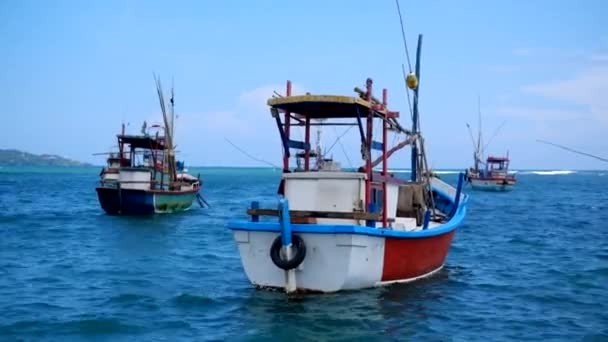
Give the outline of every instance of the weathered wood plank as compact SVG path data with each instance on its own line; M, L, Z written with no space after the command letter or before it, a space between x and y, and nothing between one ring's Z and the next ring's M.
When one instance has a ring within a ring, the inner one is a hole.
M358 212L339 212L317 211L312 211L290 210L291 217L306 218L310 217L319 218L347 219L360 220L374 220L378 221L381 220L381 215L376 213ZM278 216L278 210L274 209L247 209L247 215L270 216Z

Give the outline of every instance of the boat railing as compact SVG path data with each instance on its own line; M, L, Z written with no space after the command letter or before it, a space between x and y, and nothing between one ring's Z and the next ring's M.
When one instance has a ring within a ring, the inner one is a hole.
M315 219L319 218L328 219L342 219L367 221L372 226L376 226L370 223L382 220L382 215L378 213L358 211L348 212L320 211L296 210L289 210L289 214L294 221L305 222L309 219ZM247 209L247 214L251 216L252 222L259 222L260 216L265 216L280 217L280 209L273 209L259 208L259 202L255 201L251 203L251 208Z
M455 198L457 194L457 189L451 185L438 178L434 177L431 177L431 186L436 189L447 195L451 198ZM466 195L461 193L460 196L460 200L463 201Z

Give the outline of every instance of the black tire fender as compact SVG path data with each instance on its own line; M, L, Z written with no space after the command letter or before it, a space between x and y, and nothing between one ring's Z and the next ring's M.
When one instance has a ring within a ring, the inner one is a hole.
M270 256L274 264L278 267L284 270L289 270L293 269L297 267L302 263L305 258L306 254L306 246L303 240L300 236L294 234L292 237L292 248L294 253L290 260L285 260L281 258L281 254L282 242L280 234L273 242L270 249Z

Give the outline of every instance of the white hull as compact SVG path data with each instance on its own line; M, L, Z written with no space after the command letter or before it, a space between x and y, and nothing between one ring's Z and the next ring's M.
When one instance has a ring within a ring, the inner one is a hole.
M473 189L481 190L494 191L509 191L513 189L514 185L513 183L506 183L502 180L491 180L475 179L471 179L471 185Z
M304 290L326 292L333 292L341 290L365 288L376 286L380 284L383 270L384 244L384 238L361 235L341 234L299 234L303 239L307 247L306 259L295 269L297 290ZM286 281L287 272L277 267L270 258L269 250L274 240L279 234L274 232L234 231L234 236L237 243L244 269L251 282L256 286L284 288Z

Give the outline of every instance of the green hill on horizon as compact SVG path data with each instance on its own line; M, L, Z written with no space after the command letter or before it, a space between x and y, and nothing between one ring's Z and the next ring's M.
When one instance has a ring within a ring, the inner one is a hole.
M0 149L0 166L92 166L91 164L85 163L62 157L57 155L45 154L38 155L13 149Z

